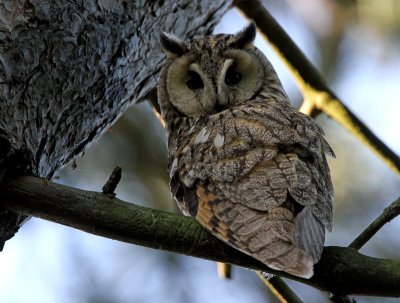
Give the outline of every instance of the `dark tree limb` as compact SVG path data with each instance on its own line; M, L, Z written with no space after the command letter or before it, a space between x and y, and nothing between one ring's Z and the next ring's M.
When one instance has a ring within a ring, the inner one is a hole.
M234 264L256 270L261 270L299 281L325 291L337 294L351 294L400 297L400 260L378 259L362 255L352 248L336 247L325 247L320 262L315 265L315 274L311 279L307 280L292 276L286 273L274 271L258 261L232 248L214 237L204 229L192 218L138 206L99 193L81 190L56 184L33 177L19 177L5 180L0 186L0 205L19 213L38 217L82 230L97 235L134 244L222 262Z
M238 0L234 2L246 17L255 21L258 29L271 45L288 67L298 84L304 96L304 102L302 109L309 114L315 116L322 111L346 129L360 140L376 154L396 173L400 175L400 158L371 131L357 116L353 114L333 92L329 88L324 81L322 76L304 55L298 47L266 9L259 0Z
M393 202L387 207L384 210L381 215L377 218L348 246L357 250L361 249L363 245L369 241L385 224L389 222L397 216L400 215L400 198L399 198Z

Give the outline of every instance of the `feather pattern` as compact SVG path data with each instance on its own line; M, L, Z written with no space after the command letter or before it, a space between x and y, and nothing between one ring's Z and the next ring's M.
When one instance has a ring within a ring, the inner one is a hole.
M168 139L170 183L171 191L183 213L194 217L214 235L239 250L263 262L272 268L306 278L312 276L314 263L318 262L324 245L325 229L332 230L332 214L333 188L326 156L335 156L324 136L323 130L310 118L292 107L272 66L262 53L252 45L255 34L255 24L251 24L236 35L221 35L202 37L186 43L171 35L162 35L162 44L169 58L161 73L158 93L162 116L166 120Z

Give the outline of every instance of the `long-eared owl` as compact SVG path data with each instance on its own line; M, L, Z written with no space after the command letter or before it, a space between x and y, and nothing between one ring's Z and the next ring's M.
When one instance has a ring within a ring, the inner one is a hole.
M160 40L168 59L161 72L158 95L162 116L165 120L168 138L170 185L171 191L183 213L194 217L215 236L237 249L261 261L271 268L306 278L313 276L313 266L320 258L325 240L325 229L331 230L333 190L326 155L333 155L333 151L324 138L322 129L312 119L292 107L276 73L268 60L253 44L256 33L255 23L251 23L235 35L222 34L204 37L185 42L170 34L162 33Z

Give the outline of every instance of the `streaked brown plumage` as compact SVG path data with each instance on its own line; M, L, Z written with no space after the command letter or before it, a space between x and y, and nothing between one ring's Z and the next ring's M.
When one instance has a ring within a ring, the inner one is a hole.
M270 63L260 51L252 45L255 35L255 27L252 23L236 35L225 35L209 36L184 43L172 35L162 34L161 42L169 58L161 73L158 93L162 113L167 125L171 190L184 214L193 216L208 230L223 241L261 261L273 269L282 270L301 277L310 277L313 273L313 264L319 260L323 246L326 228L331 231L333 190L325 154L334 155L323 135L323 131L314 121L291 106L277 76Z

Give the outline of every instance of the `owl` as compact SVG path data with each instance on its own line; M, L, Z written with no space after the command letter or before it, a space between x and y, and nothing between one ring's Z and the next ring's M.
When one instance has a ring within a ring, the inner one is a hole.
M252 22L235 35L221 34L199 38L186 43L171 34L161 33L160 42L167 56L166 64L162 68L158 89L158 96L162 116L166 123L168 142L170 189L183 214L195 217L200 224L222 241L262 262L272 269L283 271L306 279L313 275L313 266L320 258L324 244L325 228L331 232L333 189L326 155L335 155L324 137L323 131L312 119L292 107L276 73L268 60L253 44L256 34L256 25Z

